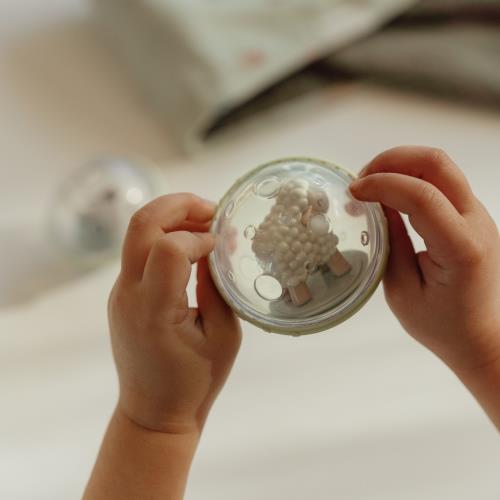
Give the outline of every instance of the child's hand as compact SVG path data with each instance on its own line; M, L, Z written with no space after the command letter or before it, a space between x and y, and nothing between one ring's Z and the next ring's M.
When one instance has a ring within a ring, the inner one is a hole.
M404 327L410 334L440 357L459 374L495 368L495 373L500 375L500 241L498 229L485 208L473 194L465 177L449 157L440 150L420 147L401 147L387 151L376 158L361 172L361 178L352 184L351 190L356 199L383 203L390 227L391 254L384 282L388 303ZM427 251L416 254L399 212L408 214L410 223L425 241Z
M122 269L110 297L108 309L112 343L120 384L119 410L135 423L152 430L176 433L200 431L209 410L230 371L240 344L241 334L238 320L220 297L211 280L205 258L214 247L213 236L206 232L214 211L214 205L191 194L176 194L158 198L137 212L131 220L123 248ZM186 292L192 265L198 261L197 308L189 308Z

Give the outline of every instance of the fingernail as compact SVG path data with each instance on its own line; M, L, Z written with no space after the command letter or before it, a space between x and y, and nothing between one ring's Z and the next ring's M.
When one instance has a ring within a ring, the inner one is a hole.
M363 180L361 179L356 179L350 184L349 188L351 192L358 191L359 191L360 188L363 182Z
M201 198L202 201L209 205L213 207L216 207L217 204L213 201L205 198Z

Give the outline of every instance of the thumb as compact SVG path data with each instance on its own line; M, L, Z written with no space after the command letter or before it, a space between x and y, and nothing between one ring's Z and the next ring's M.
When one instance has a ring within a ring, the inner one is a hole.
M384 282L387 289L398 293L408 288L418 288L421 283L421 273L418 263L413 244L409 236L404 222L400 214L395 210L384 206L384 210L388 223L390 242L390 253L386 271L384 277Z
M199 260L197 268L197 299L199 312L202 319L203 329L206 336L217 343L225 346L230 345L234 347L237 351L241 341L241 329L238 319L230 307L223 300L214 284L209 271L207 258L205 257Z

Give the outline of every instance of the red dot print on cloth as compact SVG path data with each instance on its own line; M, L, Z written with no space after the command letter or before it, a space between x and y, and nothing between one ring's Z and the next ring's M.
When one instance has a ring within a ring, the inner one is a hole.
M249 67L254 67L262 65L266 59L266 53L259 49L249 49L241 54L241 61L244 66Z

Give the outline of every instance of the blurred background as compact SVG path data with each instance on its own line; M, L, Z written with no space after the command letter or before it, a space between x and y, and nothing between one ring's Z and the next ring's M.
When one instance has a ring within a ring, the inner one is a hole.
M106 299L118 269L116 254L129 215L153 195L188 190L217 201L237 178L256 165L283 156L306 155L329 160L356 171L382 150L400 144L425 144L444 148L465 171L476 193L498 222L500 215L498 192L500 147L500 0L303 0L285 1L57 0L49 2L0 0L0 389L0 499L64 500L81 496L117 394L116 379L107 336ZM380 288L368 305L351 320L332 331L299 339L266 334L245 323L243 346L233 374L212 413L193 466L186 499L299 499L313 495L315 499L499 499L499 436L469 394L440 362L407 336L389 311Z

